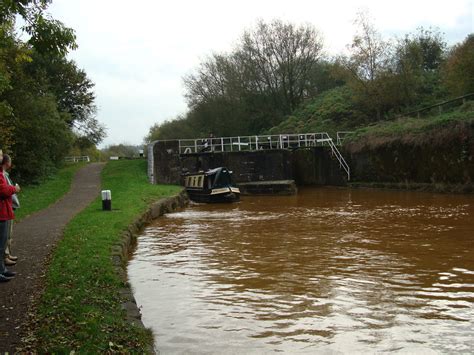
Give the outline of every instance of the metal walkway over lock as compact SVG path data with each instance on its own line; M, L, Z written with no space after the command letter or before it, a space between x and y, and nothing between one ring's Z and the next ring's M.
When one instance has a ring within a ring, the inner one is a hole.
M347 175L347 179L350 180L350 169L347 163L338 149L336 145L341 145L345 136L352 132L337 132L337 140L335 144L332 138L325 132L320 132L316 133L285 134L275 135L246 136L228 137L214 137L195 139L183 139L179 140L179 153L184 155L189 154L211 152L233 152L271 150L292 149L307 148L321 146L330 146L332 155L338 160L341 169L343 169Z

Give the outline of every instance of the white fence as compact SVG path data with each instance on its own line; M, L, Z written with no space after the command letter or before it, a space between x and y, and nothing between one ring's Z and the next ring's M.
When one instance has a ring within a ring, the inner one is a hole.
M90 162L90 157L88 156L68 156L70 157L65 157L65 161L68 162Z
M336 139L337 137L336 144L336 145L341 146L343 142L347 137L349 135L355 132L351 131L338 131L336 134Z
M319 132L317 133L286 134L274 135L244 136L230 137L221 137L217 138L213 137L194 139L183 139L179 140L179 154L188 154L206 152L222 152L245 151L251 151L271 149L291 149L329 145L332 138L325 132Z

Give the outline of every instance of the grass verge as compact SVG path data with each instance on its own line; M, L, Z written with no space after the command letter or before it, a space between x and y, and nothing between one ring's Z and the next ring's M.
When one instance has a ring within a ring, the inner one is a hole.
M181 189L177 186L162 186L150 185L147 181L145 160L109 162L104 168L102 174L102 188L112 190L113 212L101 212L101 202L99 198L80 213L67 225L63 238L56 248L46 276L45 291L39 303L36 322L36 350L40 353L65 353L74 350L86 353L109 352L144 352L153 341L150 332L128 323L121 305L120 289L124 287L124 280L114 271L111 248L121 237L122 232L140 215L144 212L152 201L178 193Z
M57 174L40 185L23 186L19 196L21 207L15 211L15 216L17 222L29 215L45 208L49 206L58 200L70 190L72 181L75 174L86 163L78 163L76 164L69 165L59 170Z
M372 125L357 129L354 133L348 136L348 141L354 141L367 138L373 136L403 136L409 134L422 134L430 131L443 129L457 123L472 123L474 120L474 109L471 108L471 110L467 111L458 110L451 112L423 118L402 118L392 121L385 121Z

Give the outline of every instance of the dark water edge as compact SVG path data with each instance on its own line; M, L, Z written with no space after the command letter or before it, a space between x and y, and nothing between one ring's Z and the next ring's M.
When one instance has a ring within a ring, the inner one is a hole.
M425 192L449 194L474 194L474 184L454 184L432 183L424 183L402 182L350 182L347 187L356 189L365 188L385 189L396 190L405 190L410 191Z

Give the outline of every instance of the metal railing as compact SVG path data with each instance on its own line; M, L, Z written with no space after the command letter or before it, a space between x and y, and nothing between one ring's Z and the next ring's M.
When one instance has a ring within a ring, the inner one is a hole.
M350 168L330 136L325 132L319 132L317 133L284 134L276 135L245 136L229 137L221 137L217 138L213 137L194 139L183 139L179 140L179 154L188 154L210 152L231 152L254 151L284 149L293 149L323 146L330 146L332 155L336 157L341 168L346 172L348 180L350 180ZM343 141L342 134L351 132L341 132L341 138L338 134L338 144Z
M90 157L88 156L67 156L69 157L65 157L65 161L68 162L90 162Z
M409 112L399 115L399 117L403 117L412 116L416 115L418 119L424 111L425 112L426 112L431 110L435 108L438 108L438 112L440 115L443 111L443 106L454 103L464 104L469 98L470 100L474 99L474 93L470 93L453 99L425 107L421 109Z
M340 168L341 168L346 172L347 176L347 180L350 181L350 170L349 166L340 152L337 148L331 138L330 140L328 140L329 145L331 148L333 156L335 156L338 160Z
M337 132L336 133L336 145L341 146L343 142L347 137L349 135L355 132L351 131L339 131Z
M179 150L180 154L186 154L206 152L227 152L250 151L278 149L294 149L304 147L311 147L327 145L327 140L332 138L325 132L317 133L293 134L244 136L230 137L224 137L214 138L216 137L193 139L185 139L179 140Z

